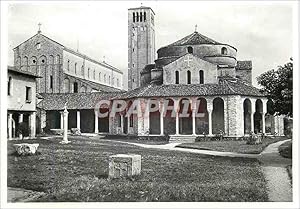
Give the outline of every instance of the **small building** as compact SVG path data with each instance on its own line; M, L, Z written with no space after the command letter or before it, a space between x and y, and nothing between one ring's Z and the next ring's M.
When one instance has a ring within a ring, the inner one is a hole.
M14 67L8 66L7 89L7 99L8 103L7 116L8 126L7 133L8 139L28 137L35 137L36 131L36 79L39 78L36 74L26 71L21 70ZM29 130L23 133L23 136L18 134L18 130L21 124L25 127L25 130Z

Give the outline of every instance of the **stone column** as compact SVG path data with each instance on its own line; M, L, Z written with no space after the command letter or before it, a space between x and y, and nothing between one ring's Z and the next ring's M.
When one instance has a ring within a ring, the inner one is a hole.
M211 99L207 99L207 109L208 113L209 129L209 134L207 135L211 136L213 135L212 130L212 118L213 104L213 100Z
M9 140L12 139L12 113L9 113L8 116L8 138Z
M35 137L36 135L36 112L33 112L30 116L30 137Z
M23 115L21 112L19 115L19 120L18 118L19 121L18 122L19 124L23 122ZM19 134L19 138L22 139L23 137L23 135L21 134Z
M176 113L176 135L179 135L179 99L178 99L174 101L174 106Z
M59 143L63 144L67 144L71 142L70 141L69 142L67 137L68 125L68 115L69 113L66 108L65 108L63 112L63 125L64 129L63 136L63 140Z
M255 133L254 132L254 112L251 112L250 116L251 122L251 132Z
M192 134L195 135L196 135L196 101L198 100L193 99L192 102L191 106L192 108Z
M161 101L160 104L160 135L164 135L164 116L163 118L164 112L164 101Z
M77 110L77 129L81 130L80 129L80 110Z
M60 129L61 129L65 128L63 126L63 112L60 112Z
M95 111L95 124L94 133L97 133L95 134L99 133L98 124L98 113L99 112Z

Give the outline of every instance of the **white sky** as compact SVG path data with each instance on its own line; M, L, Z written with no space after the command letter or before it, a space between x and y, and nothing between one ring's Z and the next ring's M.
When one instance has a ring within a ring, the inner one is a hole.
M145 1L142 6L150 6L156 14L155 18L156 36L156 50L163 46L174 42L193 32L197 23L198 32L222 43L230 44L238 49L237 60L253 60L253 83L256 84L256 77L263 72L274 68L287 62L292 55L293 12L291 2L246 2L238 1L234 2L172 1ZM51 2L10 3L9 10L8 27L9 51L8 64L13 65L13 48L37 33L38 28L37 23L42 22L42 33L62 44L76 50L77 46L77 40L79 40L79 51L101 61L105 55L105 61L122 70L127 77L127 16L128 8L141 6L140 1L123 2L115 1L107 2L103 1L91 2L62 2L55 1ZM128 80L123 80L126 88Z

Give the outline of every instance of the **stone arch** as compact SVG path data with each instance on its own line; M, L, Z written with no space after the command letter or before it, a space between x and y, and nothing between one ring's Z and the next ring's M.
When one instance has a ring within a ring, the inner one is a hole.
M164 134L167 135L171 135L176 134L176 118L175 101L171 98L166 98L164 101L164 121L163 119L164 125Z
M61 63L60 59L60 55L57 55L55 60L55 64L60 64Z
M87 90L86 86L81 86L80 91L80 92L85 93Z
M179 114L179 134L183 134L185 135L192 134L193 129L192 114L192 104L190 99L186 98L182 98L179 102L179 110L178 108Z
M158 110L149 112L149 133L152 134L156 134L156 135L160 134L160 122L161 124L160 117L159 104L159 100L155 99L150 99L149 101L152 109L156 107L158 107Z
M212 133L214 134L218 134L221 132L225 133L224 128L224 101L222 98L218 97L213 100L212 123Z
M24 57L23 65L27 67L28 65L28 58L29 57L25 56Z
M187 46L187 52L191 54L193 54L193 47L189 46L188 48Z
M47 59L45 55L41 55L39 58L38 65L46 65L47 61Z
M251 130L251 118L252 108L251 104L252 106L250 99L246 98L243 103L243 109L244 125L244 134L250 134Z
M30 58L29 64L30 66L30 71L39 75L38 73L39 73L37 69L37 57L33 56Z
M208 134L209 132L209 123L207 107L207 101L205 98L201 97L196 100L196 114L195 116L196 134L200 135L204 134Z
M255 103L255 107L254 120L254 131L255 133L259 133L262 132L262 118L263 108L263 104L261 99L257 99Z
M54 56L52 55L50 55L48 61L49 64L52 65L54 64Z
M65 78L64 81L64 93L69 93L70 91L70 82L69 78Z
M74 93L78 93L78 84L79 83L75 82L73 84L73 91Z
M274 135L275 133L275 123L274 116L275 112L274 107L274 103L270 98L267 102L267 112L265 116L265 129L266 133Z

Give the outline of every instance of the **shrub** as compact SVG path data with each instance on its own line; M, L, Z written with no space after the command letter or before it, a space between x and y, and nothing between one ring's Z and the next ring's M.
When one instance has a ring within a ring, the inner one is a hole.
M21 122L18 127L17 132L17 134L22 134L22 141L24 137L24 136L28 136L29 134L29 128L27 123L23 122Z
M261 144L262 142L262 137L263 139L264 135L259 135L252 132L250 132L249 136L246 140L246 144L252 145Z

